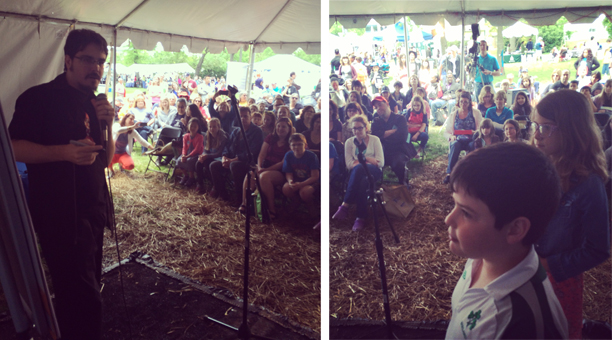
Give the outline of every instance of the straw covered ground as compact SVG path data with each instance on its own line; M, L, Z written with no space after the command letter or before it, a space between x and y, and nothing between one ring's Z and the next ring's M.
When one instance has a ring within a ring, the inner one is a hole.
M400 238L400 244L395 244L387 223L383 219L381 227L391 312L393 320L416 321L430 321L450 318L451 295L456 282L463 270L465 260L448 252L447 229L443 220L453 206L450 190L441 182L445 174L447 158L443 156L416 166L411 179L411 193L417 206L406 220L392 218L393 225ZM365 230L357 233L351 231L352 219L345 222L330 221L330 317L339 319L354 318L384 320L383 300L374 238L375 232L371 219ZM608 260L585 274L584 318L610 322L612 314L611 303L612 262ZM338 205L330 206L330 214L336 211Z
M147 174L146 178L140 173L134 173L132 179L121 173L112 178L112 189L114 197L118 239L122 259L135 251L146 253L178 273L199 281L205 285L227 291L236 297L242 297L244 246L244 217L226 203L162 181L158 174ZM320 333L320 233L312 230L312 219L299 212L290 217L282 215L270 225L261 224L252 219L251 230L249 302L285 316L292 321ZM117 255L114 239L107 230L104 249L104 267L117 262Z

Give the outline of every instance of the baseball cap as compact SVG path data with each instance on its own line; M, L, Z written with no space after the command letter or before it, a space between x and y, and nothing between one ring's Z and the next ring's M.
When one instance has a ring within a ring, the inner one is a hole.
M528 72L528 69L526 68L521 70L523 71L521 72Z
M385 85L385 86L382 87L381 92L381 93L390 92L390 91L389 87Z
M376 96L372 101L372 105L373 105L377 102L384 102L385 104L389 104L388 103L387 99L382 96Z

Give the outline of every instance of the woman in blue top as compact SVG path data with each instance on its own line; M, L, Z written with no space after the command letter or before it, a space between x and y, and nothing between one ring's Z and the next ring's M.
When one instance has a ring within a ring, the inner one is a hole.
M602 147L601 136L586 98L578 92L569 90L561 90L545 96L537 106L532 118L535 129L533 144L552 159L561 180L563 194L559 207L545 233L538 242L535 248L547 273L567 318L570 339L581 339L583 291L583 273L606 260L610 255L610 238L608 206L604 183L607 179L606 161Z
M502 141L504 138L504 124L506 120L510 119L514 119L514 115L513 111L505 106L506 100L506 91L501 90L496 93L494 98L495 106L490 108L486 111L485 118L491 119L495 128L495 132Z

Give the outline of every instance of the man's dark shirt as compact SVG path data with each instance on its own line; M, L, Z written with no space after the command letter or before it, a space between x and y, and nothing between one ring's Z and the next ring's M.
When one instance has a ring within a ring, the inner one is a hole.
M27 164L30 187L30 197L29 206L34 226L38 232L68 244L76 242L77 218L94 218L106 225L107 197L107 189L104 171L107 160L105 152L100 152L92 165L83 166L64 161L35 164ZM90 100L95 98L93 91L85 94L69 85L65 73L60 75L50 82L30 88L17 99L14 116L9 127L9 132L12 140L25 140L46 146L70 144L70 140L81 140L89 136L98 145L102 145L102 135L98 119Z
M551 88L552 90L557 91L563 89L569 89L570 82L569 84L569 82L565 85L560 81L558 81L554 83Z
M230 158L234 158L238 157L239 161L246 162L248 161L248 155L242 136L241 131L239 127L235 127L231 132L229 141L226 145L222 155ZM262 130L254 124L250 124L248 129L245 130L248 146L253 156L252 163L256 163L264 139Z
M331 61L331 69L332 73L334 73L340 68L341 62L340 64L341 59L339 55L336 55Z
M296 87L292 85L293 86L289 86L287 90L286 95L283 96L283 99L285 103L285 105L290 105L291 95L295 93L299 95L298 91ZM284 92L284 89L287 87L284 87L283 90ZM282 91L281 92L282 94Z
M407 122L405 117L391 112L389 118L386 122L380 117L376 115L372 124L372 134L379 137L384 151L386 155L392 154L397 152L406 153L405 146L408 135ZM386 138L384 138L385 131L396 129L397 131Z

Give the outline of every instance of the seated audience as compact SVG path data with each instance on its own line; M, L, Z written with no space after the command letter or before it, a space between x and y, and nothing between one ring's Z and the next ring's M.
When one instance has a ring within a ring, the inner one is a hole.
M593 100L591 96L591 88L588 86L583 86L580 90L580 91L585 97L589 103L590 108L591 106L592 112L597 112L598 110L596 106L593 102Z
M263 134L264 138L273 133L275 129L276 121L276 115L271 111L265 111L263 114L263 124L261 127Z
M293 126L288 118L284 117L277 120L274 133L267 136L263 143L257 159L257 174L261 189L262 197L265 197L270 215L272 219L276 218L277 213L274 204L274 187L285 183L285 176L281 171L285 155L290 149L289 140ZM252 190L255 190L255 180L247 175L244 179L244 186L241 206L239 208L239 213L246 214L246 185L250 186Z
M299 118L296 123L295 129L297 133L303 133L307 130L311 123L311 121L312 117L316 114L314 107L313 107L309 105L308 106L304 106L302 110Z
M356 213L357 217L353 226L353 231L358 231L364 228L369 208L367 200L367 191L370 187L363 164L361 164L357 155L362 153L368 170L376 182L382 178L382 169L385 163L385 157L380 139L376 136L369 133L369 124L364 115L358 115L351 118L350 123L355 135L346 141L345 146L345 163L350 175L345 196L343 202L333 216L333 219L344 220L348 218L348 212L350 204L357 204ZM382 97L375 97L374 102L378 107L377 99Z
M520 142L527 143L528 141L522 138L521 137L521 129L519 124L516 120L512 119L507 119L503 125L505 138L504 141L507 142Z
M204 142L203 153L198 156L198 161L195 165L195 168L197 176L197 185L196 190L198 194L202 194L206 192L204 181L205 179L212 183L212 179L210 171L210 164L222 156L222 153L228 140L227 134L221 128L221 124L218 118L213 118L208 122L209 127L204 138Z
M307 141L307 149L315 153L320 158L321 144L321 114L315 114L312 119L308 130L306 130L303 134Z
M320 187L320 167L318 158L313 152L306 150L306 141L303 135L297 133L292 135L289 140L291 151L287 152L284 158L282 172L285 173L286 182L282 189L284 195L291 200L294 205L300 201L294 201L296 196L307 205L310 214L315 215L319 212L313 204L315 197L316 187Z
M612 79L608 79L605 84L604 89L605 90L598 95L597 95L593 101L593 102L596 106L598 112L605 112L602 108L602 106L608 107L612 107Z
M329 105L329 113L330 111L329 119L330 123L329 128L330 129L329 136L330 141L342 141L342 124L338 117L338 108L333 101L330 100Z
M414 96L410 104L411 107L407 114L408 142L419 142L419 147L417 157L420 157L428 141L428 135L426 131L427 125L427 118L423 110L424 108L424 102L421 96Z
M487 111L489 109L495 106L495 104L494 99L495 95L493 91L493 87L489 85L485 85L487 86L484 86L479 95L478 100L478 110L484 115Z
M236 197L241 197L243 191L242 186L250 165L254 165L261 149L263 142L263 133L260 128L251 123L251 115L249 107L241 107L239 112L245 132L247 141L245 142L242 137L242 133L240 128L233 129L228 142L225 147L223 152L221 161L215 161L211 163L210 168L211 175L214 187L211 192L211 197L215 198L220 197L228 202L231 199L226 189L224 173L231 173ZM253 156L249 165L248 152ZM246 148L248 144L248 151Z
M236 112L236 108L231 107L230 103L222 98L227 98L227 92L221 93L223 91L219 91L214 94L209 103L208 110L211 118L217 118L220 120L222 128L227 135L231 134L235 121L237 118L238 112Z
M263 127L263 117L262 113L256 111L251 114L252 118L252 123L261 128Z
M503 125L507 119L513 119L514 115L513 111L505 107L506 99L506 94L502 91L498 91L495 95L495 106L488 109L484 117L492 120L496 130L496 133L502 140L503 136Z
M185 133L183 137L183 146L182 153L177 162L176 168L185 170L186 173L183 177L179 184L189 187L195 184L195 165L198 160L198 156L202 154L204 141L203 136L201 133L199 119L194 117L188 121L188 129L189 133ZM199 113L199 110L196 105L192 104Z
M468 153L471 149L471 144L473 140L473 134L479 127L483 118L479 110L472 108L471 95L468 91L462 91L460 95L458 104L459 108L451 113L446 123L446 129L445 134L450 143L450 148L448 158L447 175L442 183L448 184L450 180L450 175L454 167L458 160L461 151L465 150Z
M134 170L134 162L131 156L134 140L138 141L142 146L149 149L153 149L153 146L140 136L135 130L139 125L139 123L135 123L133 114L127 113L121 120L118 126L113 127L113 138L115 142L115 151L109 167L110 172L109 177L114 175L113 165L119 163L121 170Z
M400 184L407 184L405 173L405 167L407 162L417 154L412 144L407 143L408 131L406 119L404 116L393 113L390 108L386 100L383 96L376 96L373 101L373 105L377 111L377 115L372 124L372 135L376 136L380 140L383 147L384 155L384 164L390 165Z
M474 134L473 149L477 149L495 144L501 141L495 133L495 129L491 120L487 118L485 118L481 121L479 130Z
M153 114L152 110L147 108L145 103L145 99L144 95L139 95L135 97L135 108L130 109L129 113L133 114L136 123L139 123L139 127L136 130L144 140L147 140L149 135L152 131L152 126L155 121L155 117ZM142 146L141 152L143 155L146 150L146 147Z
M364 115L362 108L358 103L349 103L346 108L347 118L346 122L342 124L342 142L345 143L347 139L351 138L354 134L353 135L350 119L356 115L360 114Z

